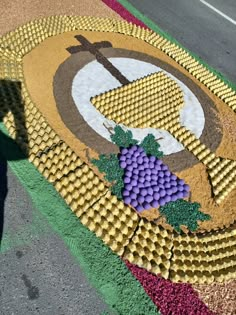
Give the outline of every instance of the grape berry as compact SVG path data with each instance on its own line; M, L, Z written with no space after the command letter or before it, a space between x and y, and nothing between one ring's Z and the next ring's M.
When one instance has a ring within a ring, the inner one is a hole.
M125 204L133 206L138 212L152 208L156 208L160 206L163 206L169 202L187 197L189 193L189 186L185 184L184 180L180 179L175 175L171 173L167 165L166 165L159 159L154 156L147 156L143 148L136 145L134 145L128 148L122 148L119 157L119 162L120 166L124 171L124 188L122 194L123 199Z

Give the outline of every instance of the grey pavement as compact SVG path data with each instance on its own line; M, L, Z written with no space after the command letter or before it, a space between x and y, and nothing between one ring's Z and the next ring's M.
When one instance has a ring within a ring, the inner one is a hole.
M232 23L202 3L198 0L136 0L129 0L129 2L141 12L152 20L163 30L168 33L188 49L200 57L211 66L223 74L232 82L236 83L236 25ZM236 21L236 0L205 0L210 4L231 18Z
M7 177L8 181L8 193L5 202L3 236L0 257L0 315L26 315L30 314L51 315L98 315L105 311L109 314L108 307L95 290L88 282L78 264L71 255L63 242L51 229L40 212L33 206L29 197L12 172L8 169Z

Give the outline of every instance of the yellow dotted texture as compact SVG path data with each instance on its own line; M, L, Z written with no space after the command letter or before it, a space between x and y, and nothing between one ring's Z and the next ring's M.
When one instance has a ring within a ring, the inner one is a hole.
M83 163L79 157L62 141L59 141L58 143L51 145L53 146L48 147L43 151L39 151L34 157L31 155L34 164L42 174L46 177L48 181L53 183L59 180L64 176L66 176L70 173L75 171L75 170L83 165Z
M181 281L195 283L211 283L215 281L223 282L231 279L235 279L236 275L236 232L235 227L230 229L214 232L199 236L195 235L175 236L174 238L172 251L173 255L171 262L170 275L170 279L176 282Z
M30 160L50 182L54 182L75 169L83 163L80 159L59 137L48 124L37 108L30 99L29 95L24 83L21 64L13 54L7 50L3 52L0 58L0 116L2 117L11 137L17 142L25 154Z
M22 72L21 58L19 56L23 56L35 46L46 38L69 30L65 22L65 18L60 19L51 17L53 18L39 20L35 23L31 22L24 26L18 29L18 32L6 35L4 39L0 41L0 44L5 47L12 43L10 48L15 50L17 54L11 53L6 50L2 50L0 66L1 82L0 86L1 96L1 115L8 130L11 137L15 139L29 159L48 180L53 183L56 189L75 213L79 217L109 190L105 185L91 169L81 161L79 157L65 144L46 122L44 118L30 98L24 83ZM123 209L121 201L116 208L121 212L114 215L117 226L115 230L117 242L117 250L121 253L128 241L129 235L133 233L132 226L135 230L137 223L137 216L135 212L129 208ZM105 242L112 244L113 237L112 232L106 231L106 235ZM127 227L127 233L124 224L132 213L133 219ZM117 229L122 225L123 231L119 233ZM21 43L22 36L27 39ZM26 37L27 29L30 34ZM114 243L111 247L116 250ZM110 234L110 241L106 240ZM88 226L93 230L92 224ZM110 200L105 200L108 205ZM99 218L99 212L95 218ZM101 227L105 229L105 223ZM85 215L82 220L86 220Z
M22 57L47 38L53 36L69 31L76 30L72 22L68 16L51 16L53 17L44 18L29 22L18 28L14 31L8 33L0 38L0 47L9 49L12 51L16 52L18 56Z
M107 18L98 18L90 16L70 16L71 23L72 23L75 28L75 29L89 31L111 32L115 31L114 30L114 26L116 22L114 20Z
M165 277L169 277L175 281L200 282L208 283L214 280L223 281L235 278L235 249L236 243L235 228L222 230L215 234L209 233L204 236L191 235L179 236L173 235L152 223L141 220L139 228L135 233L137 219L134 211L124 205L109 194L104 184L87 165L83 164L79 157L65 144L51 128L31 100L28 92L24 85L24 81L22 69L22 57L40 43L47 38L67 31L80 30L89 30L120 33L138 38L163 51L181 65L235 111L236 107L236 92L219 79L184 50L153 31L142 29L126 22L88 17L62 16L55 16L30 22L0 38L0 95L4 95L0 98L0 113L10 134L19 144L28 157L53 184L84 223L118 253L122 254L126 245L127 248L123 256L132 261L157 273L161 272ZM215 176L214 172L222 161L211 155L208 159L213 171L211 177ZM183 142L192 136L176 128L173 132L181 133ZM230 163L227 162L223 170L231 168ZM25 109L25 116L21 115L19 108ZM219 178L214 177L216 186ZM113 215L116 222L113 228ZM123 223L128 221L128 227ZM211 269L213 274L208 274ZM113 230L109 235L109 229ZM202 261L201 267L198 261Z
M114 20L107 18L68 16L51 16L53 17L44 18L29 22L13 31L0 38L0 47L9 49L18 53L18 56L23 56L41 42L48 37L68 31L79 29L85 30L111 32L119 33L135 37L142 40L163 51L191 73L196 78L211 90L216 95L220 98L236 112L236 95L235 91L222 81L208 69L202 65L187 52L176 44L170 42L162 36L150 30L144 29L127 22L118 20Z
M148 127L164 129L168 131L202 162L208 169L208 173L210 177L216 203L221 203L236 186L236 162L234 161L216 157L214 153L209 150L196 136L180 124L179 120L180 110L184 104L184 100L183 93L177 83L169 77L164 72L157 72L123 86L96 96L91 99L92 104L106 117L114 121L118 124L123 124L130 127L137 128L148 128Z
M236 232L235 228L210 233L198 236L193 234L185 235L181 235L173 234L152 222L141 220L139 227L135 235L127 247L123 256L127 260L156 274L161 274L163 277L168 278L175 282L204 283L211 283L215 281L223 282L236 277Z
M128 245L123 256L127 260L156 274L161 274L165 278L169 277L171 250L173 246L172 236L172 232L166 230L160 226L147 221L148 220L141 219L138 229L135 234L131 241Z
M191 152L204 164L207 168L208 173L216 203L219 204L235 189L236 185L236 161L218 157L212 152L198 139L188 130L184 127L177 123L167 130L178 140Z
M122 123L130 127L137 128L146 128L151 127L168 129L169 126L171 126L179 120L179 111L184 105L183 93L177 83L166 75L165 73L160 71L137 80L131 83L108 92L102 94L91 99L91 101L96 108L107 118L113 120L118 124Z
M121 201L117 200L116 196L111 195L110 191L100 198L98 202L84 212L80 217L81 222L85 225L99 237L117 253L122 256L125 246L128 245L129 241L133 234L138 224L138 216L134 210L127 206Z
M7 79L16 81L18 80L22 80L23 78L22 69L21 58L17 56L17 54L7 49L4 49L0 47L0 78L4 78L4 80L8 80Z
M79 217L91 206L103 195L108 191L108 189L103 182L98 177L88 165L84 164L67 174L67 176L64 176L54 184L57 191L59 192L66 202L76 214Z
M207 87L211 91L217 96L221 99L230 107L236 112L236 92L230 87L204 66L202 65L195 59L186 51L182 48L179 47L175 44L167 42L159 48L172 58L182 66L197 79ZM148 38L147 42L151 43Z

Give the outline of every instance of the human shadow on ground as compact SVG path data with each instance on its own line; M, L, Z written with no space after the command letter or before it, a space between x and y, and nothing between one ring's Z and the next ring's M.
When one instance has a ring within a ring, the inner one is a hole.
M28 135L26 126L25 115L25 105L22 96L21 82L8 80L0 80L0 149L0 250L1 248L1 243L3 235L4 221L4 212L5 202L7 195L8 190L7 169L7 161L13 161L25 159L28 157ZM14 140L7 135L6 130L3 125L3 121L5 116L8 120L10 119L9 114L13 116L12 124L8 124L10 125L14 134ZM22 150L16 150L15 142L19 145Z

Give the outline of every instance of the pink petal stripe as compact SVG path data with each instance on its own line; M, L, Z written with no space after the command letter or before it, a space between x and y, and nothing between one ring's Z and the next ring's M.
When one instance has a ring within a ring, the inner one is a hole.
M207 306L199 299L198 293L194 290L190 284L182 283L174 283L169 280L164 280L161 276L153 274L144 269L125 261L128 268L141 284L146 292L158 308L162 315L212 315L216 314L209 310Z
M142 27L146 29L148 29L148 27L142 22L135 17L126 9L117 1L113 0L102 0L103 2L113 10L116 12L123 18L127 21L137 25L138 26Z

